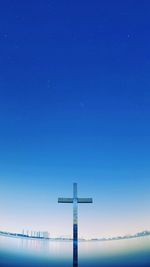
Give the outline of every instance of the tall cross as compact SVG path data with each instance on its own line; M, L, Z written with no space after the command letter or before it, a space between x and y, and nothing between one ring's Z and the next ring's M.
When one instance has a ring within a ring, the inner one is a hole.
M58 203L73 203L73 266L76 267L78 266L78 203L91 203L93 202L92 198L78 198L77 193L77 183L74 183L73 186L73 198L58 198Z

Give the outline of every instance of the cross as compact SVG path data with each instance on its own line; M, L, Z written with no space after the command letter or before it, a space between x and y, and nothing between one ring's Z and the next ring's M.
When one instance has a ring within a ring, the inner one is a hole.
M72 203L73 205L73 266L76 267L78 266L78 203L91 203L93 202L92 198L78 198L77 193L77 183L74 183L73 186L73 198L58 198L58 203Z

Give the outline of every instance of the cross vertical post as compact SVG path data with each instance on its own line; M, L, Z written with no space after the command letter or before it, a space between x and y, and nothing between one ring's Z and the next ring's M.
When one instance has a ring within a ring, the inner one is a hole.
M78 265L78 207L77 190L77 183L74 183L73 186L73 267L77 267Z

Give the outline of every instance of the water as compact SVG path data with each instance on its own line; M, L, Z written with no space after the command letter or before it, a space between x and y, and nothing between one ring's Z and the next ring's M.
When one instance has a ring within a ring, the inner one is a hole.
M35 267L52 267L73 267L72 252L72 241L56 241L36 240L20 238L5 237L0 236L0 266L8 267L12 266L17 267L26 267L24 266ZM79 251L78 266L81 267L130 267L146 267L150 266L150 237L142 237L140 238L130 239L126 240L110 241L101 241L79 242Z

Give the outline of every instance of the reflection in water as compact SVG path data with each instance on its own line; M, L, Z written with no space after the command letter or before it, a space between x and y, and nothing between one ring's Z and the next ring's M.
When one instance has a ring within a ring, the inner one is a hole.
M78 267L78 241L74 241L73 244L73 267Z
M49 242L48 240L44 240L30 239L31 240L25 239L20 239L20 242L19 247L20 247L22 251L29 250L33 250L37 252L39 252L43 254L48 254L49 250Z
M91 241L87 242L81 241L73 243L69 241L63 241L41 240L21 238L3 237L0 236L0 266L7 267L13 267L11 266L20 267L72 267L70 266L77 267L119 267L146 267L150 266L150 237L137 238L128 240L110 241L101 242L97 241ZM72 253L73 255L73 263L72 260Z

